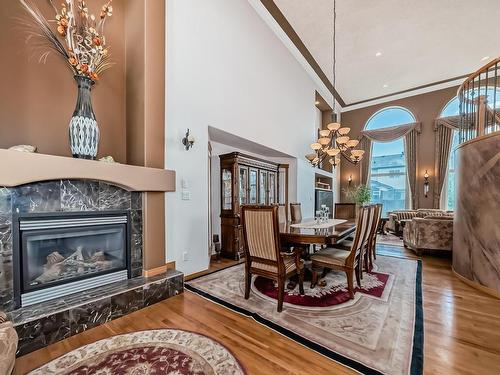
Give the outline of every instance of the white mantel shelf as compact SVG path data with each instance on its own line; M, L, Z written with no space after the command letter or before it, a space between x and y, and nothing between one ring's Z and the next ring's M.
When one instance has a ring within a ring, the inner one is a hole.
M34 153L28 153L3 149L0 149L0 186L13 187L33 182L68 179L80 179L102 181L116 185L130 191L153 192L175 192L175 171L153 168L128 165L117 163L111 163Z

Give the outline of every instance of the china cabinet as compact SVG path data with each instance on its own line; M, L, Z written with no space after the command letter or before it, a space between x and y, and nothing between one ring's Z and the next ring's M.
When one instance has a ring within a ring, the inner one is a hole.
M242 206L247 204L252 205L268 205L277 204L287 207L288 201L288 165L273 162L239 153L235 152L227 154L220 155L221 187L221 239L222 255L227 258L238 259L244 254L244 241L240 215Z

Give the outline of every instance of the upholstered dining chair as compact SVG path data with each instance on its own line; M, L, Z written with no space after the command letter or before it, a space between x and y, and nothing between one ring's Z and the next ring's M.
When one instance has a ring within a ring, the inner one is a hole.
M294 222L300 222L302 219L301 207L301 203L290 203L290 213L291 221Z
M367 242L371 225L370 217L372 210L372 206L360 207L357 223L357 229L350 251L334 248L329 248L322 250L311 256L313 274L312 275L311 289L317 284L318 276L318 269L323 268L344 271L346 274L350 299L354 299L354 275L356 278L357 285L361 287L362 266L363 252Z
M251 286L252 275L258 275L276 281L278 285L278 302L277 311L281 312L283 307L284 291L286 281L290 276L298 275L299 279L299 291L302 296L304 293L303 283L304 271L304 265L300 257L300 251L287 252L282 250L280 240L278 214L278 206L246 205L242 207L242 216L243 230L245 242L245 299L249 298Z
M337 219L354 219L356 216L356 204L352 203L335 203L334 210L334 218Z
M287 223L288 220L287 207L286 205L279 205L278 208L278 214L279 222L280 224L285 223Z
M364 257L364 266L367 271L373 269L373 263L376 258L376 246L377 232L380 222L382 210L382 204L374 204L372 211L373 218L372 225L369 236L368 241L366 248L366 253Z

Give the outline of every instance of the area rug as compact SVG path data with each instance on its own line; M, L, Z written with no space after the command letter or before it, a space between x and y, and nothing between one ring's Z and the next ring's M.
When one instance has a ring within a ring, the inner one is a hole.
M356 288L355 299L349 300L345 274L331 271L325 278L326 286L311 289L309 281L305 283L305 296L300 296L297 285L293 290L287 290L282 314L276 311L276 285L260 277L254 277L252 281L252 291L248 300L244 300L244 265L238 265L187 282L185 288L235 311L250 317L276 331L316 351L363 374L422 374L423 364L423 324L421 278L421 261L378 256L372 272L364 274L361 288Z
M181 330L169 329L161 329L136 332L115 336L81 347L66 354L31 372L30 375L45 375L50 374L79 375L179 375L232 374L236 375L245 374L244 369L231 353L223 345L212 339L196 333Z
M402 247L403 245L403 241L400 237L395 235L391 233L386 233L388 234L378 234L377 237L376 243L379 244L389 245L394 246L398 246Z

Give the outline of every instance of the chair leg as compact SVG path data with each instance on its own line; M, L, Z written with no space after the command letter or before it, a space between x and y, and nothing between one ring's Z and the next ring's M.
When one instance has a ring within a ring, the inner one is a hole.
M350 299L353 299L354 297L353 277L353 269L349 269L345 271L346 273L348 285L348 288Z
M299 272L299 291L300 295L304 295L305 294L304 289L303 283L304 277L304 268L302 268Z
M277 311L280 312L281 312L283 307L284 291L284 286L285 280L281 279L279 279L278 282L278 304Z
M251 274L249 270L246 270L245 275L245 299L249 299L250 290L251 286Z
M360 270L360 265L358 264L355 269L354 271L356 278L356 280L358 287L362 288L361 287L361 282L359 268Z
M316 286L318 278L318 272L313 267L312 271L312 275L310 288L312 289Z

